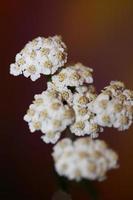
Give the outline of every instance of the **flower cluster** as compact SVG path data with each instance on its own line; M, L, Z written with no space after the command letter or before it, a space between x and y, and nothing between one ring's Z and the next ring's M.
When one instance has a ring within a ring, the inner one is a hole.
M67 59L67 55L66 46L59 36L45 38L39 37L26 44L24 48L16 56L15 63L10 65L10 73L16 76L22 74L26 77L30 77L32 81L34 81L39 78L41 74L47 75L51 74L51 80L47 84L47 89L40 94L35 95L33 103L29 107L24 119L29 125L30 132L34 132L39 130L43 133L42 140L46 143L56 143L60 138L62 133L65 129L70 130L71 135L80 136L88 135L91 137L81 138L73 142L71 139L64 139L58 142L54 147L53 157L55 162L55 166L56 170L59 175L68 177L68 179L78 181L84 178L92 180L103 180L106 176L106 172L109 170L117 167L118 156L113 150L109 149L103 141L92 139L99 136L99 133L102 132L104 127L114 127L121 131L128 129L131 125L133 121L133 91L126 89L124 83L117 81L113 81L98 94L97 93L93 84L92 69L80 63L65 66Z
M31 133L32 132L33 132L40 129L43 134L46 134L41 137L45 143L55 143L60 137L61 132L65 130L67 126L71 124L74 120L74 115L73 111L68 105L64 105L62 101L61 97L56 91L52 90L47 90L43 92L41 93L43 94L35 95L35 99L31 105L30 105L26 115L24 116L24 120L28 122Z
M55 37L42 38L44 37L39 37L33 40L26 44L24 48L17 54L15 59L15 63L10 65L10 73L13 75L17 76L21 74L22 74L26 77L30 77L32 81L34 81L41 77L39 76L42 74L46 75L53 74L58 70L58 68L62 67L67 61L66 45L63 43L60 36L53 36Z
M58 90L58 91L62 91L62 89L65 89L69 87L77 87L84 84L85 83L93 83L92 72L94 71L90 68L85 66L81 63L77 63L77 64L69 66L66 66L68 67L62 69L57 75L52 76L52 81Z
M95 120L96 123L101 126L112 127L116 128L121 131L125 130L129 128L133 121L133 91L126 89L125 90L125 86L122 82L116 81L112 81L109 86L105 87L105 88L97 97L92 103L90 106L90 110L96 115L94 120Z
M60 176L64 176L68 178L70 180L75 180L79 181L83 178L91 180L101 180L105 179L107 171L118 167L117 163L118 159L118 155L112 150L108 148L105 142L101 140L93 140L88 137L84 138L77 139L74 143L70 140L72 139L63 139L54 146L52 155L54 159L55 163L55 167L57 172Z
M103 129L99 126L98 125L94 120L95 115L94 114L89 108L89 106L90 102L94 100L96 98L96 94L94 88L95 87L89 86L91 87L81 86L77 88L75 93L73 95L73 107L75 114L75 121L70 127L71 132L78 136L90 135L92 137L96 137L98 136L98 132L101 132Z

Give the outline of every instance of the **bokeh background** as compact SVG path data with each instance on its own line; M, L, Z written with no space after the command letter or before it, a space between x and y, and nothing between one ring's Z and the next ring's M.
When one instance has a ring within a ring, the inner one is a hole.
M33 83L33 82L23 77L14 77L9 75L9 64L13 61L16 54L24 45L28 41L38 36L51 36L57 34L61 35L68 47L69 61L75 62L80 61L94 69L95 85L99 91L112 80L119 80L124 81L128 88L133 88L133 1L125 0L36 0L11 0L1 0L0 5L0 75L1 100L0 107L0 124L1 156L0 171L1 175L0 198L2 200L12 199L23 200L37 200L52 199L53 195L58 188L54 175L52 158L50 155L52 149L50 145L44 144L40 139L40 133L30 134L27 125L23 120L23 116L27 109L33 98L34 94L42 92L46 87L46 81L45 76ZM100 135L100 138L106 140L110 146L118 152L120 156L120 169L108 173L108 178L106 181L93 183L99 192L100 196L102 200L114 200L118 199L125 200L133 200L133 126L128 131L122 133L115 130L106 129L104 133ZM85 190L74 184L70 184L70 190L73 200L84 200L91 199Z

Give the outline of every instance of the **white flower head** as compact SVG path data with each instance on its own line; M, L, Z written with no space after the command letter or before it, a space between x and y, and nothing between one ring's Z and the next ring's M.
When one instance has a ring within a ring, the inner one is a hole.
M76 64L71 66L71 65L66 67L62 69L61 70L57 75L52 76L52 81L57 88L58 91L60 91L64 88L69 87L77 87L84 84L85 83L90 84L88 83L93 83L92 72L94 71L91 68L87 67L80 63L78 63Z
M80 181L81 179L98 180L100 181L106 178L106 174L108 170L114 169L118 167L117 160L118 162L118 156L113 150L109 149L105 142L101 140L93 140L88 137L84 137L86 138L82 138L75 140L77 141L72 142L71 139L63 139L56 144L53 148L53 152L52 155L54 159L56 172L61 176L66 176L69 180L73 180Z
M95 113L95 122L101 126L112 127L116 128L121 131L129 128L133 121L133 91L126 89L125 88L124 83L123 83L119 81L112 81L110 85L106 87L105 88L90 105L90 108L93 113Z
M70 127L71 132L76 135L79 136L89 135L94 138L94 137L98 137L98 132L102 132L103 130L94 120L95 116L93 112L89 109L89 105L93 99L94 100L96 98L96 94L94 91L94 90L93 86L78 86L80 87L76 87L76 91L73 95L73 104L72 102L73 109L75 112L75 120L73 124Z
M68 125L72 124L74 120L74 113L72 109L68 105L64 105L60 95L55 91L53 90L47 90L42 93L43 94L37 95L35 95L35 101L34 99L33 104L30 105L26 115L24 116L24 120L28 122L31 133L32 132L39 130L46 135L44 136L42 136L43 141L45 141L47 143L54 143L59 139L60 135L60 133L64 131Z
M58 68L62 67L67 61L66 45L65 45L60 36L53 36L55 37L50 37L46 38L42 37L38 37L27 43L23 49L17 54L15 59L15 63L10 65L10 73L13 75L17 76L21 74L22 74L26 77L30 77L32 81L33 81L37 80L40 76L42 74L46 75L53 74L58 70Z

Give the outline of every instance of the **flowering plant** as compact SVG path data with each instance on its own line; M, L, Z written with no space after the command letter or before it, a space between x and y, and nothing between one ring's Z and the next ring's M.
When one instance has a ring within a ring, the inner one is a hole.
M93 76L92 78L93 69L87 67L80 63L77 63L73 65L66 65L67 59L67 48L60 36L56 36L47 38L39 37L26 44L24 48L16 55L15 61L16 62L10 65L10 73L15 76L23 74L25 77L29 77L33 81L37 80L42 75L51 75L51 80L47 82L47 90L39 94L35 95L34 100L30 106L24 118L24 119L29 125L30 132L34 132L39 129L43 134L40 138L46 143L50 143L55 144L52 155L55 163L55 167L56 171L60 176L64 176L70 180L82 181L82 179L95 180L102 180L106 178L107 171L118 167L118 156L116 152L109 148L103 140L96 139L104 129L104 127L112 127L118 129L119 131L123 131L129 128L133 121L133 91L126 89L124 83L117 81L113 81L98 94L93 84ZM64 131L69 129L70 133L68 138L60 139L63 135ZM75 139L77 136L81 138Z

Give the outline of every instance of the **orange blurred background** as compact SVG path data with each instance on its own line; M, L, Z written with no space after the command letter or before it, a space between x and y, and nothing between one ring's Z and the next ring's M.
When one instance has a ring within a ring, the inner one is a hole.
M53 163L51 155L51 145L44 144L40 139L41 133L29 134L28 126L23 120L23 116L33 98L34 94L42 92L46 87L46 79L43 77L34 83L23 77L14 77L9 75L9 66L14 60L16 53L20 51L26 42L38 36L48 37L57 34L62 35L63 39L68 47L69 61L75 62L80 61L94 69L95 85L99 91L112 80L120 80L124 82L128 88L133 89L133 1L127 0L54 0L22 0L24 1L16 0L9 1L5 0L0 2L0 34L1 38L0 47L1 82L0 87L2 92L1 98L0 111L1 115L0 119L1 123L1 154L1 170L3 178L0 180L2 184L0 196L2 200L12 199L12 198L21 200L26 199L34 200L51 199L53 194L57 188L53 172ZM99 137L105 140L109 145L119 153L120 159L120 168L108 173L108 179L102 182L93 183L99 192L102 200L114 200L118 199L125 200L129 200L133 199L133 134L132 136L133 126L127 131L122 133L115 130L106 129ZM83 200L90 199L85 190L72 185L71 190L72 198L78 200Z

